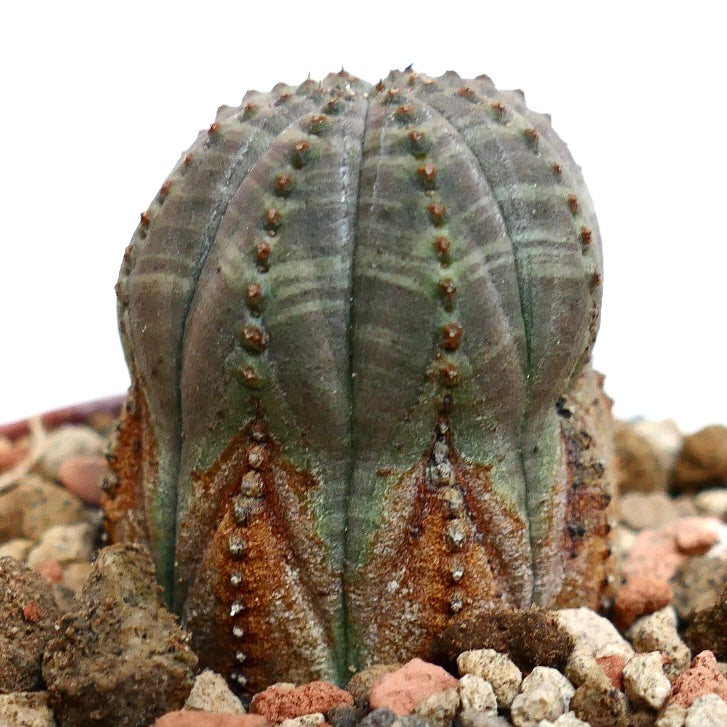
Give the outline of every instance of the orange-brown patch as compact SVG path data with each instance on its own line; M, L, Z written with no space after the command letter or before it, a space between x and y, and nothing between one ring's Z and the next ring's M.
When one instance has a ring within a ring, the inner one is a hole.
M186 566L182 576L190 587L185 600L184 623L193 633L193 645L203 665L223 674L240 693L254 692L277 680L309 681L315 679L335 679L330 662L333 640L332 628L336 610L341 601L340 578L328 565L326 546L316 531L311 499L317 485L313 476L292 466L281 454L279 445L268 435L261 419L252 422L229 445L212 468L195 476L194 487L199 508L212 497L217 504L210 524L199 518L195 505L190 509L181 525L181 543L176 558ZM205 543L202 554L198 553L200 543ZM251 478L257 486L249 487Z
M585 606L598 611L613 597L613 585L610 577L614 567L610 542L610 534L613 511L609 465L610 446L599 433L609 432L607 421L610 416L610 402L601 390L598 382L592 372L586 372L580 379L560 408L561 441L565 451L567 472L565 526L561 536L561 551L565 559L565 578L554 604L543 604L556 608Z
M130 389L123 409L111 452L107 457L114 481L103 494L101 503L105 514L105 528L112 542L139 542L150 546L144 503L144 484L156 479L158 463L155 444L146 400L138 383L134 383Z
M347 580L349 612L359 645L360 666L408 660L415 656L427 658L435 638L444 628L488 604L523 606L529 603L530 592L520 576L530 565L526 523L493 490L489 475L490 467L464 461L451 449L448 457L454 474L444 485L434 485L427 476L430 452L401 476L388 493L383 507L384 519L371 545L367 562Z

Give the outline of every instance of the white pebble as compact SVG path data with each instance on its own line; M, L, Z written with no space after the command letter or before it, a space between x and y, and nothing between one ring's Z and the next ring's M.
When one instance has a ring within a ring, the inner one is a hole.
M548 667L536 666L529 675L525 677L521 685L521 693L544 687L548 688L552 687L556 689L559 695L562 713L568 712L570 700L575 692L575 689L568 679L556 669Z
M684 727L724 727L727 723L727 704L716 694L710 693L697 698L688 709Z
M227 713L244 714L245 710L239 699L232 693L223 677L206 668L202 673L197 676L191 691L184 706L184 710L195 710L216 713Z
M623 671L624 686L626 694L635 705L657 710L661 708L671 693L671 685L662 668L662 655L657 651L635 655L625 665Z
M457 659L458 671L460 675L471 674L481 677L490 683L496 696L499 708L509 708L520 687L522 680L522 674L516 665L505 655L499 653L492 649L481 649L462 652Z
M28 553L27 560L28 567L37 568L49 561L54 561L60 564L82 560L90 560L93 551L94 529L89 523L79 523L71 525L59 525L52 527L45 531L39 544Z
M546 684L518 693L512 703L510 713L511 719L515 727L536 727L541 720L555 720L564 713L558 688L553 684Z
M536 727L591 727L590 723L581 720L576 716L574 712L568 712L558 717L555 721L541 720Z
M706 554L706 555L710 557L727 558L727 524L722 523L714 519L709 527L717 533L717 540Z
M473 711L493 715L497 714L497 701L495 693L491 684L481 677L474 674L466 674L459 679L459 691L461 707L462 711Z
M13 538L0 544L0 557L4 557L9 556L14 558L20 562L24 562L29 552L34 544L32 540L25 538Z
M586 682L605 682L607 678L602 668L596 660L590 654L576 646L569 658L565 669L565 673L570 682L576 687L580 686Z
M484 714L472 711L462 711L457 716L457 722L460 727L512 727L512 722L504 716ZM391 727L401 727L401 724L397 724L398 720L391 725Z
M687 712L687 708L676 702L670 702L659 715L654 723L656 727L683 727Z
M325 716L321 713L313 713L304 715L294 718L284 719L279 723L278 727L314 727L325 722Z
M412 713L421 717L433 727L449 727L456 714L460 704L460 698L457 688L450 688L431 695L423 699L414 706Z
M680 638L676 629L676 612L672 606L666 606L660 610L636 620L626 633L636 651L642 653L659 651L670 659L663 669L668 676L673 677L685 671L690 664L691 656L689 649Z
M51 479L56 479L58 474L58 468L63 461L73 456L82 456L103 455L106 447L105 441L101 435L90 427L78 425L62 427L53 431L49 432L42 446L43 450L36 468L44 475Z
M0 726L5 727L19 727L23 726L40 727L53 727L57 724L54 720L53 713L47 705L47 692L15 692L6 694L0 694Z
M585 650L591 656L595 658L616 655L620 655L628 659L633 655L634 651L609 620L600 616L588 608L583 607L572 609L561 609L555 612L560 623L571 635L581 650Z
M671 471L682 444L683 436L674 421L670 419L656 421L642 420L628 424L635 433L647 440L661 467L667 472Z
M694 502L697 510L700 515L712 516L724 519L727 517L727 487L720 487L703 490L694 497Z

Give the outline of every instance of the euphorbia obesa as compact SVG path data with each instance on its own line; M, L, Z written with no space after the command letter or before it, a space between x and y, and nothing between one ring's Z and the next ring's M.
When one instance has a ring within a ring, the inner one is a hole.
M608 590L609 554L608 403L589 364L599 319L602 262L597 221L579 169L545 116L527 110L521 92L498 92L488 78L428 77L406 70L373 86L342 72L295 87L280 84L269 93L249 92L240 107L224 107L177 165L146 212L124 256L118 291L120 329L133 382L111 459L114 474L104 503L112 538L142 541L150 547L170 604L180 615L202 660L245 692L278 680L345 679L349 668L425 655L442 628L491 604L599 607Z

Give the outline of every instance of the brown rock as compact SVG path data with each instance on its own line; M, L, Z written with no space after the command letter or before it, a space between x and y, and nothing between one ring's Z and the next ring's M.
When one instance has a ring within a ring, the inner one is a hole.
M699 611L695 615L693 620L684 633L684 640L693 652L698 652L710 649L720 661L727 660L727 582L723 582L722 590L720 595L712 606Z
M104 476L108 471L108 466L105 457L98 455L78 455L70 457L59 464L57 472L58 478L67 489L87 504L96 506L100 504L102 492L100 484Z
M519 609L499 607L485 608L475 616L457 622L444 629L434 642L432 650L434 660L455 670L457 656L464 651L488 648L507 655L523 671L530 671L536 666L547 666L563 671L574 646L573 639L554 614L539 608Z
M332 727L356 727L368 710L360 709L356 706L338 705L329 710L325 715L325 721Z
M588 723L593 727L627 727L627 707L625 695L617 688L605 685L599 681L587 681L578 687L570 701L569 707L578 718Z
M703 651L694 657L689 668L675 680L672 686L672 695L669 702L674 702L688 708L696 698L713 692L727 702L727 679L718 671L715 655L710 651Z
M178 627L175 619L161 604L160 590L155 581L153 562L147 550L138 545L114 545L101 550L74 608L60 620L57 636L48 643L43 659L43 677L48 687L49 701L60 727L143 727L166 712L182 707L191 689L197 659L188 646L189 636Z
M400 668L402 664L393 664L383 665L377 664L366 668L354 674L351 678L346 686L346 690L352 695L356 706L362 709L368 710L370 706L368 700L368 696L372 687L388 674Z
M680 511L672 499L664 491L647 493L639 492L628 492L618 499L618 508L621 522L634 530L638 531L647 529L660 528L669 524L680 517Z
M153 723L152 727L265 727L270 724L263 715L249 714L208 713L197 711L180 711L167 712Z
M316 681L298 687L290 688L282 688L278 686L272 686L254 696L250 705L250 713L264 715L270 722L279 722L285 719L294 718L311 713L326 713L335 706L343 704L348 705L353 705L353 698L350 693L328 682L322 681Z
M17 483L0 494L0 540L22 537L38 541L49 526L82 522L88 519L86 508L80 500L63 488L52 484L35 475L26 475L18 479Z
M12 558L0 558L0 692L23 692L38 689L41 683L41 659L44 648L55 633L55 620L60 617L49 584L41 576Z
M683 444L674 467L673 485L674 489L682 491L692 491L702 489L705 485L727 484L727 427L716 425L712 425L684 438Z
M628 581L617 593L614 605L614 623L622 631L626 629L640 616L655 612L673 601L673 592L669 583L663 580L646 576L636 576Z
M727 559L707 556L700 556L687 559L676 571L671 581L674 592L674 603L681 621L689 623L699 611L711 608L717 604L722 590L727 580Z
M415 658L406 663L403 667L386 675L379 682L374 685L369 694L369 702L372 709L387 708L399 715L409 714L417 704L430 696L449 689L456 689L458 685L458 680L439 666Z
M627 722L626 720L627 727L654 727L655 723L655 716L653 711L649 709L644 709L639 711L631 712L627 716Z
M622 493L633 491L662 491L666 490L668 479L668 474L648 439L637 432L632 425L625 422L616 421L614 425L614 459L617 487L617 492Z

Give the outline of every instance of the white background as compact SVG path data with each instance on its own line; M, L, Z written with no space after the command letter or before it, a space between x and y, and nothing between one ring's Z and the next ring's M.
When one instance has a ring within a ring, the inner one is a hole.
M180 154L213 119L218 104L237 105L246 89L269 90L279 79L293 84L344 68L374 83L395 66L437 76L451 67L465 78L487 72L501 89L523 88L532 109L552 113L553 124L583 169L599 215L606 261L603 318L595 356L619 416L673 417L688 432L711 422L727 422L725 331L727 125L725 28L716 2L454 2L370 2L366 3L326 2L163 2L8 2L0 13L0 250L0 423L58 406L124 391L129 382L116 332L114 287L122 253L139 219Z

